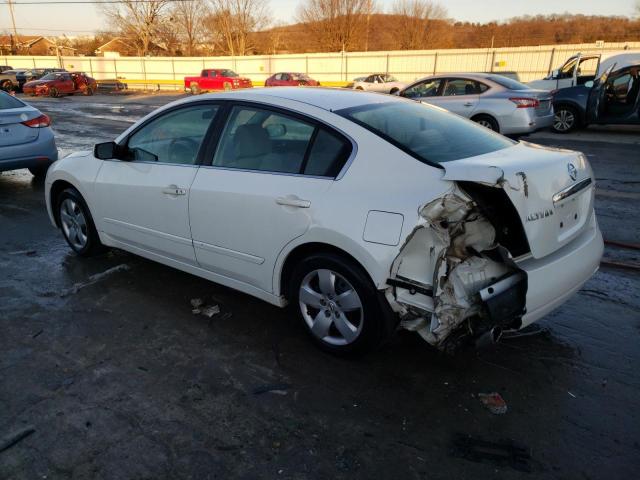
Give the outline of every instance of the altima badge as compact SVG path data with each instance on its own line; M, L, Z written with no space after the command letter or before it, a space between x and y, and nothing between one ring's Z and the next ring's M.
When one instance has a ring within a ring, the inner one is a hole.
M575 181L577 178L577 170L575 166L571 163L570 163L567 165L568 173L571 179Z
M544 218L551 216L554 214L553 210L547 209L540 211L531 213L526 217L526 221L529 222L535 221Z

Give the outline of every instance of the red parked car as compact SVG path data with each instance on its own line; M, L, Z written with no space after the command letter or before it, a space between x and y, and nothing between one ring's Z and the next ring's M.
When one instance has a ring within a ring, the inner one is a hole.
M265 86L269 87L282 86L320 86L319 82L311 78L306 74L302 73L286 72L279 72L268 78L265 82Z
M52 72L37 80L28 82L23 85L23 93L33 96L44 96L57 97L65 95L71 95L77 93L81 93L85 95L92 95L97 89L97 84L96 80L81 72Z
M204 69L198 77L184 77L184 84L185 90L190 90L192 94L198 94L205 91L222 90L230 90L244 88L253 88L251 80L245 77L241 77L233 71L228 69Z

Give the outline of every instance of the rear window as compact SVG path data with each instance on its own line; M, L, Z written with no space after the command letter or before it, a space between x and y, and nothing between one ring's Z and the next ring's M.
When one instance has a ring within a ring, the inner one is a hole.
M487 79L496 83L506 88L513 90L528 90L531 88L526 85L522 83L507 77L500 75L494 75L487 77Z
M0 90L0 110L12 109L17 108L21 108L25 106L25 104L19 100L8 94Z
M493 152L513 146L515 142L461 117L434 107L411 101L392 101L380 104L368 105L341 110L336 113L361 125L424 163L434 165Z

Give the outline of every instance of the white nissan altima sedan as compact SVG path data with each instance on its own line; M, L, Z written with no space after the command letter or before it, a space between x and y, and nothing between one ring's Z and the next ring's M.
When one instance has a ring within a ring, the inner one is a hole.
M317 344L334 353L360 352L376 346L400 327L416 331L430 344L447 352L463 345L496 341L503 329L517 329L536 321L568 299L597 269L604 245L594 212L594 177L586 158L580 153L515 142L436 107L386 95L334 89L281 88L206 95L173 102L143 118L115 140L69 156L52 165L47 176L45 194L51 222L60 229L71 248L83 257L107 247L119 248L233 288L282 307L290 305Z

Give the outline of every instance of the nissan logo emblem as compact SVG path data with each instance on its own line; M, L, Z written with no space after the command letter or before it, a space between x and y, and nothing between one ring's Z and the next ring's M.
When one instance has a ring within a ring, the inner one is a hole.
M568 173L571 179L575 181L578 173L576 167L571 163L570 162L567 166Z

